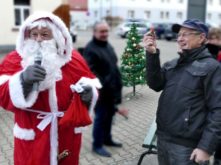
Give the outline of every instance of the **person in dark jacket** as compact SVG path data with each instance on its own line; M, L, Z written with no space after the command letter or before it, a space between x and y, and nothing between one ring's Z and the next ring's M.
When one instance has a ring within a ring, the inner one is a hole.
M208 37L208 42L207 46L211 53L215 58L216 59L220 62L221 62L221 29L219 28L212 28L209 30ZM213 165L221 165L221 140L217 146L216 153L215 151L214 157L214 161Z
M117 66L117 57L115 52L113 48L108 41L109 27L107 23L103 22L97 22L94 26L93 37L91 41L86 45L83 55L87 62L91 70L100 80L103 87L100 91L99 98L95 108L95 115L93 133L93 151L101 156L110 157L111 155L103 146L103 144L108 145L106 146L120 147L123 145L112 140L111 132L112 120L114 115L117 110L117 105L121 103L121 94L122 88L121 75L119 70Z
M219 28L210 28L208 34L208 41L207 46L210 52L216 60L217 59L220 63L221 61L221 29ZM221 159L221 154L220 157Z
M195 19L191 19L184 21L182 25L176 24L173 27L173 31L179 34L178 35L177 41L179 48L179 58L173 60L169 62L165 63L163 67L160 66L159 51L156 46L156 41L154 33L147 33L143 39L144 47L146 48L147 66L147 82L150 88L156 91L162 91L159 101L157 112L157 121L158 153L158 159L159 165L182 165L209 164L210 157L215 150L219 140L220 140L221 128L221 66L212 56L208 51L206 47L208 29L206 25L200 21Z

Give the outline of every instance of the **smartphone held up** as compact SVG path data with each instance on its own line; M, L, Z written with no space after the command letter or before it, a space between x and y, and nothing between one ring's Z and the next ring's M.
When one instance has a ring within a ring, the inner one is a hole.
M145 34L144 35L142 42L140 44L142 47L147 48L149 46L154 46L154 43L156 39L156 36L154 28L150 28L150 30Z

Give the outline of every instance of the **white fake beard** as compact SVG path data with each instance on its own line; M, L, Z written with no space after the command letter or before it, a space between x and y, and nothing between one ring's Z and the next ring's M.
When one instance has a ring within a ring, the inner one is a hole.
M38 52L40 51L42 55L42 60L41 65L46 71L46 76L44 80L39 83L39 91L43 91L50 88L54 85L56 81L58 81L62 79L61 66L62 68L63 63L59 62L62 61L57 53L57 49L55 40L53 38L52 40L48 40L40 42L40 43L36 41L32 40L26 40L24 44L25 45L23 51L22 56L21 54L22 58L21 64L24 69L31 65L33 65Z

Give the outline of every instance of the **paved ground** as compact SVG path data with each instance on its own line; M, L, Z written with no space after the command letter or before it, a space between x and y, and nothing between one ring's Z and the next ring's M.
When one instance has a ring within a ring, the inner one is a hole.
M155 116L155 112L158 98L159 94L152 91L146 86L137 86L137 96L131 99L127 99L128 94L133 90L130 88L124 88L123 92L124 96L124 100L121 106L125 107L129 109L129 119L127 120L121 116L117 114L114 121L113 130L113 137L118 141L123 142L123 148L119 149L111 148L107 148L112 154L112 158L103 158L96 155L91 152L91 126L84 132L82 149L81 151L80 164L83 165L136 165L139 157L141 153L146 150L141 146L146 135L148 129ZM13 165L13 137L12 133L13 121L13 115L0 109L0 165ZM159 41L159 46L167 56L162 56L162 61L165 61L174 57L175 55L175 43L171 42ZM114 35L111 35L111 41L115 48L119 56L123 53L124 48L126 44L125 40L120 39ZM75 47L84 46L86 42L90 39L91 34L87 32L79 32L78 42L77 42ZM154 155L150 155L144 158L143 165L157 165L156 156Z
M117 115L114 122L113 131L113 137L117 140L123 142L123 148L121 149L108 148L114 156L111 158L101 158L93 154L91 156L91 137L87 133L91 134L91 129L85 134L83 142L84 146L82 150L81 163L83 165L92 164L97 165L102 164L131 165L135 165L139 156L145 149L142 148L142 143L146 135L147 130L155 115L156 103L158 95L150 90L146 87L138 87L138 97L130 100L125 100L122 105L123 106L129 108L129 119L125 120L122 116ZM156 165L156 158L152 156L146 160L143 164L150 165L150 161L154 165ZM123 92L127 93L128 89Z

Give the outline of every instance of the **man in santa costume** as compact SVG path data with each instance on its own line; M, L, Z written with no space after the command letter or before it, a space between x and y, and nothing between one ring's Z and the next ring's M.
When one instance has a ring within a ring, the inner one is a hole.
M15 113L14 138L14 165L78 165L81 142L81 128L92 123L87 109L93 109L97 98L97 88L101 87L100 83L91 72L80 54L73 50L71 37L64 23L56 16L50 13L43 12L39 12L28 17L21 27L16 46L16 50L8 54L4 59L0 66L0 106L9 111Z

